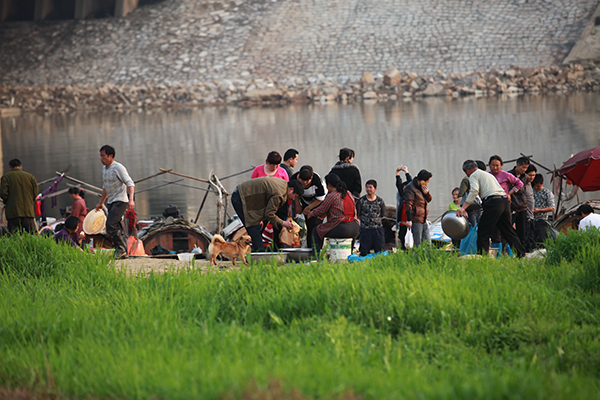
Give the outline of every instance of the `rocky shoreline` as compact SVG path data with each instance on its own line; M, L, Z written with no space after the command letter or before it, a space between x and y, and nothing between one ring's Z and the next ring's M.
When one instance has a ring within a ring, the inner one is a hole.
M22 112L61 113L79 111L109 111L174 108L194 108L212 106L232 105L244 107L261 106L280 106L294 104L327 103L383 102L432 96L442 96L454 98L473 95L477 97L527 93L538 94L553 93L600 92L600 66L592 64L585 66L579 65L542 68L529 68L513 67L503 70L457 74L439 72L432 76L425 76L414 73L402 73L392 67L382 75L365 72L359 81L340 82L328 80L322 75L306 78L291 77L280 81L262 79L242 80L218 80L187 86L152 85L124 86L106 84L92 87L59 86L20 87L0 85L0 116L18 115Z

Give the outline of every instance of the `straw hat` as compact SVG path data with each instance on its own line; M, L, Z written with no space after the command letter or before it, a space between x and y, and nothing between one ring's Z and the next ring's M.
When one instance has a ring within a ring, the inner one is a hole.
M102 210L99 211L94 209L89 212L85 218L83 222L83 230L86 234L91 235L97 234L101 232L105 229L106 221L107 218Z

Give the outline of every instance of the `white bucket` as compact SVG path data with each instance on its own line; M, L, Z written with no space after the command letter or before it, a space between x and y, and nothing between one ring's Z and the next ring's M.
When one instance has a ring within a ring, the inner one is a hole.
M195 254L193 253L179 253L177 254L178 260L187 261L191 261L195 258Z
M352 254L352 243L353 239L347 239L325 238L328 240L329 252L330 256L329 261L338 263L347 262L347 258Z

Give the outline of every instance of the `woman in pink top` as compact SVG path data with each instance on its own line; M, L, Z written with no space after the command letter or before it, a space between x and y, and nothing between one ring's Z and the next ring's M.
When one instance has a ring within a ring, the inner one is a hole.
M75 232L74 237L77 237L76 243L79 243L79 238L81 231L82 233L83 222L88 212L88 210L84 198L84 192L76 187L72 187L68 191L73 202L71 209L71 216L77 217L79 219L79 223Z
M280 165L282 158L280 154L276 151L273 151L268 154L265 164L257 166L252 172L251 179L262 177L270 176L283 179L286 181L290 181L287 173Z
M502 164L503 166L503 161L501 157L497 155L493 155L489 160L489 165L490 169L489 173L493 175L498 181L500 185L504 190L507 196L509 201L511 200L511 195L516 192L520 190L524 185L522 181L512 174L508 172L501 170Z

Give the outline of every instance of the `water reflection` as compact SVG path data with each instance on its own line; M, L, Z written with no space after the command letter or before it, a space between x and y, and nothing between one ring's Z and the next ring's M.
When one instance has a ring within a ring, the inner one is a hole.
M384 104L318 105L278 108L260 108L244 109L233 107L194 110L91 114L85 113L46 116L32 115L2 119L0 123L2 141L0 150L3 170L11 158L20 158L26 170L43 180L72 164L70 175L101 187L101 167L97 150L104 144L112 144L117 150L116 159L125 165L135 180L158 173L159 167L206 179L212 171L221 177L263 163L268 151L277 150L282 153L290 146L300 150L299 165L309 164L323 176L330 170L341 147L350 147L356 151L355 163L359 166L364 181L373 178L379 182L378 194L391 204L395 202L394 170L401 163L407 165L414 174L424 167L434 173L430 188L433 195L431 216L441 215L451 200L451 191L462 179L461 162L468 158L487 160L494 153L508 160L518 157L520 152L534 156L535 160L549 167L559 165L576 152L598 145L600 137L600 96L596 94L578 94L570 96L536 96L450 100L442 98ZM141 218L160 214L167 205L176 204L187 218L194 218L204 195L202 191L171 185L143 193L136 197L137 211ZM211 227L214 222L215 197L210 194L201 221ZM159 185L165 180L174 181L177 177L164 175L139 184L138 189ZM225 187L231 189L249 177L249 173L223 181ZM67 194L60 196L59 208L71 204ZM98 200L91 195L86 198L89 208ZM205 187L201 182L185 181L191 185ZM51 215L58 216L58 208L51 211ZM590 193L582 198L593 198Z

